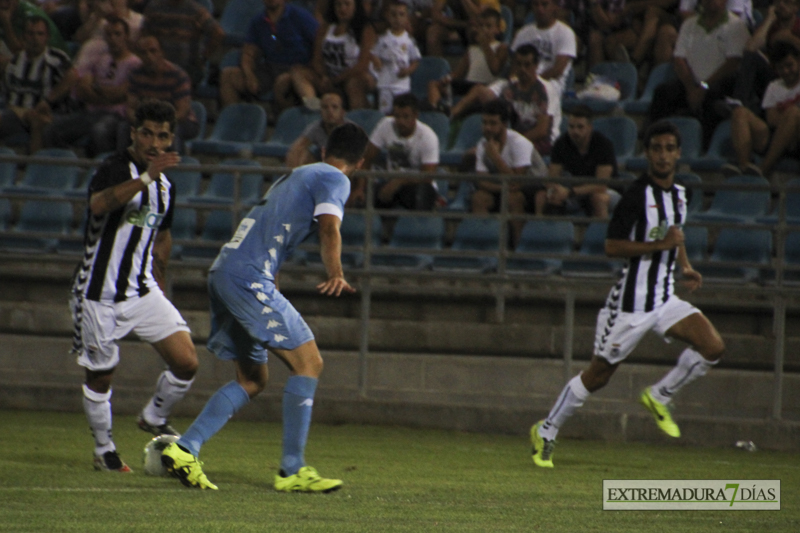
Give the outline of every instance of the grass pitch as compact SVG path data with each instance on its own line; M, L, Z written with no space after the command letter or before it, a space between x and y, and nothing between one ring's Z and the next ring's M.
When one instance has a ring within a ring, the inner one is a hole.
M135 472L129 475L95 472L91 464L92 440L82 414L0 411L0 532L266 532L294 531L371 532L416 531L491 532L498 531L585 532L800 532L800 453L746 452L735 449L701 449L669 445L618 444L564 440L557 444L554 470L538 469L531 462L527 438L393 427L312 425L306 460L326 477L341 477L346 483L340 491L325 495L275 493L270 487L280 461L281 425L232 421L201 450L207 476L221 488L218 492L186 489L176 479L147 477L141 471L141 452L149 437L135 427L134 417L115 417L115 438L119 451ZM781 479L781 511L602 511L602 479L660 479ZM175 426L184 430L191 421L177 418Z

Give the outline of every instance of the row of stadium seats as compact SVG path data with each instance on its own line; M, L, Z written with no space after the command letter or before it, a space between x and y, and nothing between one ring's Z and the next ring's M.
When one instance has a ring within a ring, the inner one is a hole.
M476 273L497 271L501 223L496 218L471 218L462 220L457 227L451 250L476 253L474 255L434 254L444 249L446 219L438 216L401 216L397 218L387 245L381 246L382 220L375 214L370 227L373 252L371 263L373 268L449 271ZM604 244L607 228L607 222L590 222L576 250L576 227L571 221L532 220L526 222L516 252L547 255L551 257L512 256L507 261L505 271L510 274L545 275L559 273L564 276L613 276L619 272L623 262L609 259L604 255ZM773 275L770 265L773 249L772 232L767 229L725 228L720 230L709 255L709 229L703 226L687 226L685 230L687 253L692 261L710 261L697 267L710 280L764 280ZM28 201L23 203L19 220L11 226L11 202L0 198L0 249L11 252L81 253L80 230L72 231L73 205L65 201ZM217 254L219 243L229 240L233 231L233 216L230 210L215 210L207 213L200 228L196 209L177 208L173 224L173 239L180 242L173 247L173 257L188 260L211 260ZM343 247L363 247L367 226L363 214L351 213L344 218L341 228ZM800 232L788 232L785 244L786 264L800 266ZM296 251L293 263L321 267L321 258L312 246ZM364 252L346 250L342 255L343 264L349 268L361 268L364 263ZM40 239L13 235L21 232L47 234ZM800 281L800 272L789 272L785 278L791 281ZM725 265L726 262L754 263L746 267ZM308 242L317 242L314 234Z

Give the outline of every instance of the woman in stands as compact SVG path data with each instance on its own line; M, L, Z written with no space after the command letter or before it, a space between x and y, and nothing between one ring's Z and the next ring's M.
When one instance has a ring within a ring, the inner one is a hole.
M376 41L376 33L368 19L362 2L354 0L335 0L328 3L324 18L324 22L318 29L313 60L310 66L297 65L291 69L292 82L296 93L302 98L304 105L310 109L319 109L319 99L317 95L332 90L339 90L346 96L350 109L368 108L367 94L375 88L375 79L369 70L370 52Z

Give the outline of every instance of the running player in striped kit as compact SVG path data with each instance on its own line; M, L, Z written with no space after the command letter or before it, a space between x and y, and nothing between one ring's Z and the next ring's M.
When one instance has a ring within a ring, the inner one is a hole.
M132 146L105 159L89 183L89 210L84 239L86 252L74 275L71 304L74 324L73 353L78 354L78 364L86 368L86 379L83 388L83 404L95 441L95 469L122 472L132 471L118 455L111 434L112 420L110 399L112 375L119 362L118 340L132 332L153 346L169 367L158 378L155 393L139 415L138 424L141 429L156 435L178 433L166 422L172 407L188 392L198 366L197 355L185 320L163 293L167 264L171 249L171 228L175 196L173 187L162 171L177 164L181 158L177 153L165 151L172 145L176 123L175 110L169 103L149 99L138 106L131 132Z
M555 438L559 429L590 394L605 386L621 362L632 352L646 332L653 331L667 340L675 338L690 344L679 356L677 365L658 382L642 391L640 401L654 417L660 429L672 437L680 437L680 430L671 417L668 406L675 393L687 384L704 375L722 356L725 346L717 330L699 310L675 295L673 271L679 266L685 284L691 292L701 287L702 276L692 269L686 254L682 226L685 221L690 192L674 181L681 141L677 127L668 121L658 121L645 132L644 143L649 170L626 191L616 208L609 224L605 248L608 257L627 258L627 264L619 281L612 289L598 316L593 356L589 368L568 382L547 417L531 428L533 462L539 467L553 467L552 458Z

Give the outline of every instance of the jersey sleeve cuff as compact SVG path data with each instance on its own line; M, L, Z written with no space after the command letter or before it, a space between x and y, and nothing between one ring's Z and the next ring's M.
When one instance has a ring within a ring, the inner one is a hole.
M316 206L313 215L315 219L320 215L328 214L337 216L341 220L343 220L343 213L342 209L338 206L334 204L330 203L321 203Z

